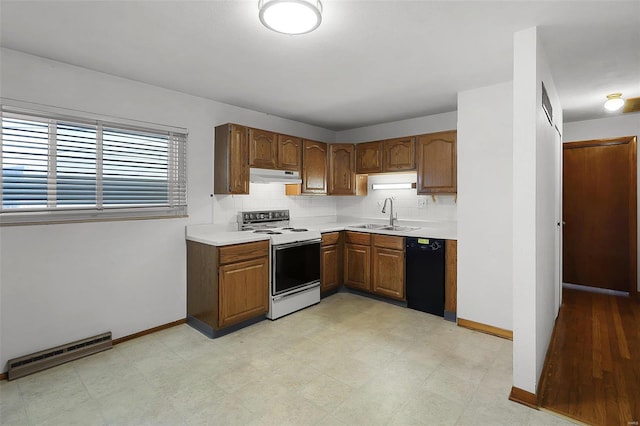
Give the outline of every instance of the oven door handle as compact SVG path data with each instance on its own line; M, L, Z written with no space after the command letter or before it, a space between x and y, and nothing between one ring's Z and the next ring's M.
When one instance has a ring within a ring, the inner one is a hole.
M274 245L272 246L274 250L278 250L285 249L291 247L307 245L321 243L321 239L313 239L311 240L306 240L289 243L284 244Z
M276 301L288 298L295 295L309 290L320 286L320 281L319 280L313 282L306 286L286 294L275 296L271 300Z

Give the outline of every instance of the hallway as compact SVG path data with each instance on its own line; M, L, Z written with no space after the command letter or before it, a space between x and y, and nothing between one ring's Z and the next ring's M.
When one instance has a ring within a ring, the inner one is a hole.
M541 407L590 424L599 425L637 425L640 420L640 303L628 298L567 289L563 289L563 302L549 349L539 391Z

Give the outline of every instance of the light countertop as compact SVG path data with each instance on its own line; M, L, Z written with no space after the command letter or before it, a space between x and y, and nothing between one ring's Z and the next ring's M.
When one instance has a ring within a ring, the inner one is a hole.
M351 231L411 237L432 238L457 240L457 223L449 221L415 221L403 220L396 222L396 225L416 227L419 229L403 231L386 230L354 228L355 225L372 223L384 225L388 223L379 219L357 218L350 217L346 218L338 218L332 221L322 221L305 218L297 220L291 220L291 225L297 227L303 227L320 231L322 233L347 230ZM247 231L237 231L233 225L201 224L197 225L187 225L186 230L186 240L217 246L222 246L264 240L269 240L268 235L254 233Z

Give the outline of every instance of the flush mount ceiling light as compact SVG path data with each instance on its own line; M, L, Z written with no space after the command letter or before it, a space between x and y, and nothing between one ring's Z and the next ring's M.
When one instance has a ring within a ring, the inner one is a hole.
M622 94L620 93L615 93L607 95L607 100L604 105L605 109L609 111L616 111L623 107L624 103L625 103L623 99L621 98Z
M259 0L258 4L259 10L259 18L263 25L272 30L281 33L293 35L300 34L304 34L313 31L320 25L322 18L322 3L318 0Z

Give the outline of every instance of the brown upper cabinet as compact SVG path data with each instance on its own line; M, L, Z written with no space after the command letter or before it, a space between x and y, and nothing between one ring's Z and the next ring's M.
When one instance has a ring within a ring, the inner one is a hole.
M383 167L382 158L382 141L375 141L377 142L360 143L356 145L356 172L365 174L382 172Z
M457 170L456 139L457 133L455 130L418 136L417 149L418 164L417 165L417 190L418 194L453 194L457 192Z
M251 128L249 130L249 164L251 167L272 169L277 169L278 134L273 132Z
M302 139L290 136L278 134L277 163L277 168L281 170L289 170L298 171L301 169L302 153Z
M310 194L327 194L327 143L304 140L302 144L302 176L301 193Z
M248 130L246 127L233 124L224 124L215 128L215 139L214 194L249 194L249 148L247 136Z
M383 172L398 172L415 170L416 166L415 159L415 137L405 137L393 139L383 141Z
M355 157L355 148L353 144L329 144L329 182L328 195L356 195Z
M415 170L416 166L415 161L415 136L398 138L381 141L362 143L356 145L356 172L366 174L374 173L401 172Z

